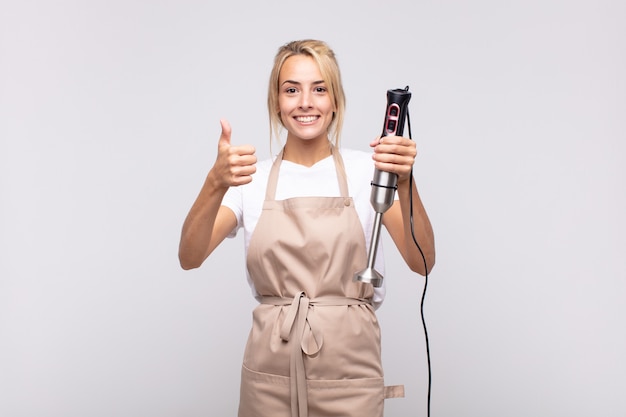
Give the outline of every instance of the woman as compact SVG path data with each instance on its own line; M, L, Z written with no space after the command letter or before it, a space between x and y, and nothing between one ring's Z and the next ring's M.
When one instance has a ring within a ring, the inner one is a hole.
M434 263L434 239L429 220L414 185L410 194L412 166L416 155L415 143L408 138L389 136L371 141L374 154L345 149L339 152L339 138L344 114L345 102L339 69L333 51L322 41L305 40L288 43L278 50L270 78L268 102L272 132L277 135L282 128L287 132L286 143L276 158L257 163L254 146L231 146L231 127L222 119L217 159L183 225L179 254L183 269L197 268L227 236L233 236L240 227L244 229L248 278L254 294L260 303L253 312L253 323L243 359L239 416L383 416L383 398L402 396L401 387L384 387L381 362L380 332L374 310L383 300L385 289L352 280L355 273L367 265L367 247L375 214L369 201L371 178L374 168L398 174L397 202L383 215L383 223L408 266L415 272L425 274L423 259L411 236L410 200L412 196L414 231L426 258L426 267L430 270Z

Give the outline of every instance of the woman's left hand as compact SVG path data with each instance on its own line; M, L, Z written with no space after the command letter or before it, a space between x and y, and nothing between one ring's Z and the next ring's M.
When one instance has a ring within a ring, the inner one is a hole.
M379 136L369 144L373 148L374 152L372 157L375 163L375 167L380 170L394 173L398 175L398 182L403 182L408 180L417 154L416 145L414 141L405 137L395 136L387 136L381 137Z

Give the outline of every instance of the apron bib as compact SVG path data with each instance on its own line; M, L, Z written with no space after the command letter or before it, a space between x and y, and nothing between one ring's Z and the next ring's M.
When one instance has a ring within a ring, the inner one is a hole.
M282 153L278 155L270 172L263 210L249 244L246 267L262 302L253 310L253 322L245 351L242 369L239 417L318 417L334 415L383 417L383 399L403 396L403 386L385 387L381 362L380 329L371 302L373 286L353 281L353 274L367 264L365 237L352 200L349 196L344 166L339 152L333 148L332 152L341 193L341 197L300 197L277 201L275 195Z

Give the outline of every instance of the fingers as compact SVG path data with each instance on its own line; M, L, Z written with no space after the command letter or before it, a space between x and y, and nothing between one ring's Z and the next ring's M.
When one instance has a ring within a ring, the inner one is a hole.
M380 136L378 136L371 141L369 145L370 147L374 148L381 142L379 141L383 138Z
M221 133L218 144L218 147L230 146L231 140L231 136L232 130L230 125L228 121L224 119L220 119L221 129Z
M252 145L248 145L232 146L231 141L232 129L228 121L224 119L220 119L221 129L221 134L218 143L218 149L226 152L231 155L252 155L255 153L255 149Z
M373 158L376 168L384 171L396 173L401 181L409 176L417 154L415 142L407 138L396 136L376 137L370 144L374 151Z
M220 119L221 129L221 134L219 139L218 146L221 150L223 148L227 149L230 154L235 154L250 155L255 153L255 149L252 145L232 146L231 141L232 129L228 121L224 119Z
M238 147L231 147L230 155L228 159L229 163L229 168L228 172L231 185L241 185L246 184L252 181L251 175L256 172L256 165L257 159L254 153L254 148L250 146L242 146Z
M235 186L246 184L252 181L251 175L256 172L256 165L257 159L255 155L255 148L251 145L245 145L233 146L231 143L232 130L228 121L224 119L220 119L221 133L218 143L218 153L216 162L212 171L220 184L226 187Z

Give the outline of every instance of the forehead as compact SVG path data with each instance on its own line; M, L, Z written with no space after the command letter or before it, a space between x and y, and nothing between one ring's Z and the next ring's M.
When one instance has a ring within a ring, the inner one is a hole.
M312 57L305 55L295 55L286 59L281 69L279 76L279 83L282 83L287 80L301 82L310 82L323 80L321 72L316 62Z

